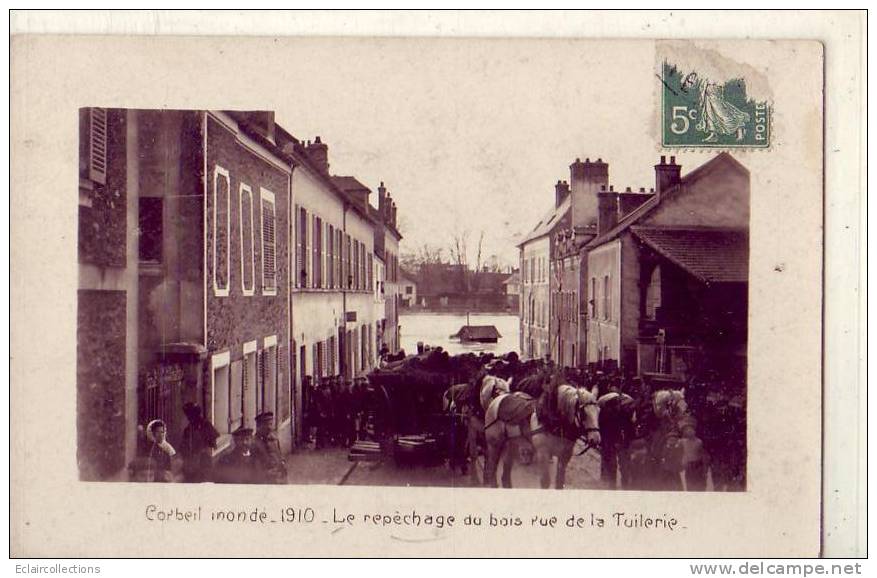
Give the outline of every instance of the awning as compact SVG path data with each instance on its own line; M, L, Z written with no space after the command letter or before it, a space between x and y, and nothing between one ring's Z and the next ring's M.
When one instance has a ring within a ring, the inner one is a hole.
M748 231L742 230L699 228L667 228L631 227L633 234L657 253L686 271L704 283L744 283L748 281L748 262L749 254Z

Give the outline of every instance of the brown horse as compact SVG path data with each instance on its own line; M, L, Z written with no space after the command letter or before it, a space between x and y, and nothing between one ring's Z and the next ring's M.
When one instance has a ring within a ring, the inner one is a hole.
M520 400L533 399L522 393L500 395L491 401L485 415L485 434L487 446L487 454L485 466L485 486L496 487L496 476L500 458L503 462L502 486L510 489L512 469L517 452L532 445L541 472L540 483L543 489L551 486L550 466L552 458L557 458L555 485L556 489L563 489L565 482L565 473L577 441L582 440L586 445L586 449L600 446L598 393L596 385L590 390L563 383L557 387L557 400L559 427L551 429L541 422L534 408L530 413L529 423L510 423L500 419L500 406L509 396L518 396Z

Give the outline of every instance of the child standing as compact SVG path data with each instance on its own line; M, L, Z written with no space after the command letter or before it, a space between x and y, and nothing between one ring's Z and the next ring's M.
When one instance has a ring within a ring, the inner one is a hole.
M706 487L707 455L703 447L703 443L701 439L697 437L694 424L689 422L684 424L682 428L682 437L680 441L682 448L682 463L687 491L705 491Z

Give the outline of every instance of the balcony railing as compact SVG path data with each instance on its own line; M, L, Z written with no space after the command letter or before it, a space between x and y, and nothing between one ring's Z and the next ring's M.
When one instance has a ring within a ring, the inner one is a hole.
M641 375L683 383L687 382L696 371L701 355L699 348L687 345L667 345L654 342L641 342L637 344L638 364L638 370Z

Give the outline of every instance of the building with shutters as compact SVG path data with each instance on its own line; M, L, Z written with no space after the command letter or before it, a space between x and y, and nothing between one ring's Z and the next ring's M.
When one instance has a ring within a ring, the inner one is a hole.
M78 440L80 472L83 479L104 479L118 474L135 455L139 427L156 418L167 422L169 442L178 444L186 422L181 407L188 402L199 404L220 433L218 454L231 444L231 432L241 425L254 425L255 414L268 409L276 413L279 436L286 448L290 448L293 416L289 382L290 309L286 274L289 251L288 221L292 159L274 142L272 113L228 113L216 111L159 111L87 108L80 111L79 291L78 300Z
M328 173L327 150L319 140L304 144L275 123L273 112L167 111L84 108L80 112L78 343L77 387L78 460L82 479L97 480L122 476L138 447L138 429L154 419L165 420L171 445L178 444L186 422L181 408L188 402L199 404L220 434L217 456L231 445L231 432L242 425L254 426L254 416L263 411L274 411L278 436L285 451L300 439L304 379L340 374L351 377L374 366L387 322L376 303L382 270L374 256L377 232L386 230L352 194L339 187Z
M598 235L585 246L587 298L587 360L590 364L620 367L621 371L647 376L653 380L682 385L698 374L715 370L729 382L744 383L746 367L748 292L749 171L728 153L722 153L684 176L674 157L662 157L655 167L656 191L633 201L610 188L599 192Z
M608 181L608 165L600 159L594 162L577 159L570 166L570 181L558 181L555 186L555 197L553 205L518 245L520 256L520 345L523 357L534 358L549 355L561 365L572 367L580 365L583 323L580 318L579 294L580 260L576 257L578 248L593 237L596 231L597 209L597 189Z

